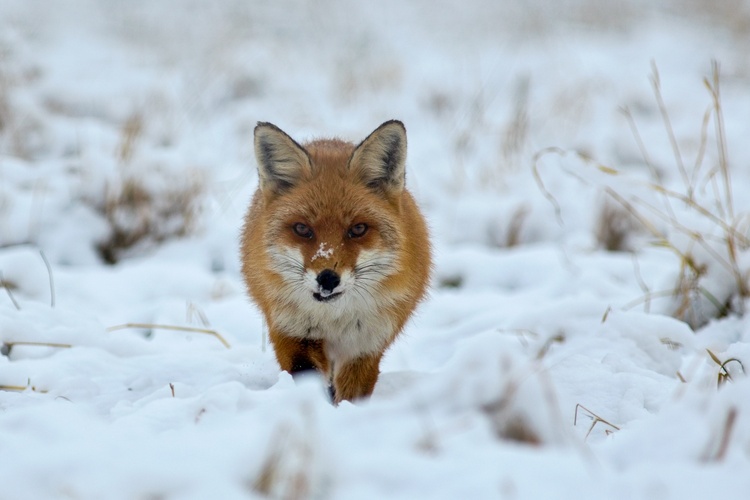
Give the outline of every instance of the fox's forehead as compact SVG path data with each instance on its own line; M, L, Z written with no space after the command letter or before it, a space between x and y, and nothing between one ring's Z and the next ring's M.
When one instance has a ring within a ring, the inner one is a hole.
M310 158L316 174L321 175L332 173L340 174L345 173L349 161L355 148L353 143L343 141L339 139L319 139L305 144L304 147Z
M365 192L365 188L339 179L315 179L308 183L298 186L294 197L289 197L285 202L285 212L287 217L298 221L316 225L320 224L330 226L349 225L355 222L367 222L359 219L375 219L374 203L378 200L372 200L372 195Z
M275 215L276 226L287 226L297 223L310 224L317 233L330 231L338 234L352 225L362 223L375 227L388 238L392 239L395 232L390 216L393 209L383 195L367 185L348 166L356 145L337 139L320 139L303 145L309 156L312 169L294 186L271 202L273 206L271 210Z
M378 212L382 212L385 201L380 196L364 185L348 172L345 165L340 170L333 165L328 164L313 173L312 177L291 188L286 196L279 197L278 203L284 205L284 211L291 216L300 217L309 223L322 222L348 224L359 218L374 218Z

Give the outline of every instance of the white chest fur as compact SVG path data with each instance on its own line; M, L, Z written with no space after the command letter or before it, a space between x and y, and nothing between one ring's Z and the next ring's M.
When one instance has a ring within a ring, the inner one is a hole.
M318 303L300 309L294 314L288 313L278 313L274 319L275 326L286 334L294 337L324 340L326 344L326 354L335 366L365 355L380 352L392 339L395 332L395 325L386 315L378 313L377 307L365 308L352 307L360 301L349 301L345 295L337 300L338 304ZM331 306L336 307L337 311L332 311Z

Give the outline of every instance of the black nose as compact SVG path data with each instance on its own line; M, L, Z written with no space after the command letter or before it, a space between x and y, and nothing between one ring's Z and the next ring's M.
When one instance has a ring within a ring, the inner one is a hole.
M316 280L323 290L330 292L334 290L338 286L340 282L340 277L336 272L329 269L326 269L321 272L317 276Z

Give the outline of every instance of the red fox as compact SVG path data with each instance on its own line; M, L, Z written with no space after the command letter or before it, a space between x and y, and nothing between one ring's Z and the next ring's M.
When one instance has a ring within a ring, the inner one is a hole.
M431 269L431 253L427 225L405 184L406 130L402 122L394 120L383 123L358 145L337 139L317 140L301 145L273 124L259 122L254 131L254 144L260 182L247 213L241 237L242 273L250 295L264 315L275 354L281 368L293 374L308 370L318 370L329 383L334 404L371 395L379 375L379 365L383 354L402 329L418 303L425 295Z

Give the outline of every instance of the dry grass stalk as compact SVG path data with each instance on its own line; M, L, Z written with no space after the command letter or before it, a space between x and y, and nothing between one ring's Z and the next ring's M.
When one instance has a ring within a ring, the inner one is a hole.
M503 395L495 401L482 406L482 411L488 416L498 438L534 445L540 445L542 441L538 433L529 424L527 418L513 410L513 404L518 388L519 383L515 380L510 380L506 385Z
M109 238L98 245L99 253L106 262L115 264L125 251L143 242L159 243L173 237L182 237L188 235L194 227L197 202L203 191L201 178L190 174L171 183L168 179L164 188L151 188L141 179L135 176L125 177L118 183L110 185L103 204L97 207L107 221L111 229Z
M125 323L127 324L118 325L107 328L108 333L109 332L126 329L159 329L171 331L191 332L205 334L213 336L223 344L227 349L231 348L230 345L222 335L215 330L211 329L179 326L143 323Z
M12 291L19 287L13 282L4 278L2 271L0 271L0 287L5 289L7 294L15 308L20 311L21 309L20 305L17 301ZM48 273L50 290L50 303L51 307L55 308L55 296L54 281L51 266L46 256L42 250L39 250L40 255L44 263Z
M0 270L0 286L5 289L7 294L15 308L20 311L21 309L12 292L12 289L16 288L16 285L12 282L5 280L2 272Z
M144 126L143 118L142 114L138 112L133 112L126 120L122 128L120 143L117 150L117 158L123 163L128 163L132 158L135 151L137 142L142 134Z
M621 110L627 121L645 164L648 168L655 182L660 183L661 181L661 175L650 158L650 156L641 136L632 114L628 107L622 107Z
M554 344L559 344L565 342L566 339L564 333L558 333L558 334L548 338L544 343L539 350L536 355L536 359L540 360L546 356L550 349Z
M97 248L104 261L111 264L117 263L129 249L144 243L160 243L171 238L187 236L193 229L199 199L203 192L203 180L196 170L171 174L158 165L148 165L147 170L139 165L138 146L144 135L145 128L144 115L136 110L127 118L122 126L119 143L114 153L119 166L118 176L107 184L103 199L88 200L89 204L104 217L110 227L110 235L98 244Z
M515 335L518 339L522 346L525 348L530 347L527 339L534 339L539 338L539 334L536 332L529 329L519 328L512 329L500 329L496 330L500 333Z
M289 426L283 425L277 429L271 442L271 448L264 461L258 474L251 485L253 491L264 496L274 498L286 500L299 500L313 497L314 483L311 467L315 459L315 453L309 440L296 436L295 432Z
M646 299L644 302L644 312L649 313L650 309L651 302L650 301L651 291L642 276L637 256L633 253L633 262L634 274L639 286L643 292Z
M5 132L9 127L12 114L9 99L9 88L8 79L1 70L0 73L0 134Z
M58 343L46 342L24 341L7 341L2 343L2 345L0 348L0 354L7 356L9 355L13 347L18 346L50 347L53 348L72 348L72 344Z
M528 208L524 206L521 206L516 209L511 217L505 239L504 247L511 248L517 246L521 243L521 231L526 218L530 212Z
M717 386L720 387L725 383L733 380L730 372L727 367L729 365L733 363L739 365L742 374L746 374L746 372L743 364L738 358L730 358L722 362L711 350L707 349L706 350L709 356L719 367L719 372L717 376Z
M512 100L515 105L512 115L505 128L502 140L501 147L502 156L506 165L515 163L517 158L523 150L528 140L529 130L529 117L528 108L530 89L530 79L527 77L523 77L516 82L516 86Z
M609 427L610 429L605 430L605 434L609 435L614 431L620 430L620 428L599 416L587 408L580 404L576 404L574 416L574 426L576 426L578 418L579 411L583 411L588 417L592 419L592 423L587 432L585 436L584 440L587 440L589 436L596 426L600 423Z
M595 235L598 245L608 251L628 251L632 250L630 243L630 235L639 229L637 221L629 212L618 205L605 201L602 205L598 215L595 229Z
M673 290L652 292L646 288L645 296L634 303L648 303L655 297L672 297L678 301L672 315L687 322L694 328L701 326L706 320L704 312L697 308L702 298L714 306L714 317L720 317L732 312L744 315L744 299L750 297L747 270L742 269L738 259L741 252L750 248L750 240L744 232L747 213L737 218L733 207L732 188L721 100L719 66L715 62L712 67L712 77L704 82L710 93L712 102L704 117L701 135L701 142L692 176L688 175L661 93L661 85L657 67L653 66L652 84L664 127L668 135L683 186L684 192L666 187L660 180L643 143L632 116L626 109L626 114L646 164L654 176L654 181L633 182L655 194L664 204L660 207L635 194L628 196L607 185L602 190L634 220L654 237L656 244L673 252L678 259L680 270L677 282ZM623 175L619 170L595 162L586 155L576 152L570 153L557 148L548 148L537 153L534 158L533 173L540 190L553 206L558 220L562 225L560 204L545 187L539 169L539 163L544 156L551 154L566 156L571 154L584 163L611 177ZM711 117L715 126L715 147L718 157L716 166L705 174L704 183L712 188L713 200L702 201L697 198L700 167L704 161L708 135L707 130ZM703 286L704 278L713 266L720 266L734 281L734 289L729 297L718 298ZM678 203L696 216L708 222L719 234L697 231L680 220L672 208L672 203ZM699 249L708 257L703 261L697 260L693 249ZM584 182L589 182L576 172L564 170ZM688 246L676 243L682 237L687 238Z
M197 317L199 321L204 328L209 328L210 324L206 315L204 311L197 305L190 300L187 305L186 316L187 322L192 323L194 317Z
M737 418L738 411L736 407L731 407L728 411L722 427L720 431L720 435L718 439L718 445L715 452L710 451L714 443L709 443L709 450L704 453L703 460L707 462L720 462L725 458L729 448L731 438Z
M0 385L0 390L7 391L19 392L23 392L29 390L33 392L43 393L47 393L47 390L39 389L31 384L30 379L29 379L26 386L14 385Z
M524 370L507 378L502 389L494 399L479 408L489 419L498 438L536 446L541 445L548 439L554 440L559 437L549 432L563 421L553 386L545 375L540 363L536 362L530 365ZM527 393L521 402L518 397L522 384L526 383L530 375L534 376L541 392L540 394L545 404L537 404L532 407L528 404ZM520 339L527 335L536 338L536 333L525 330L508 330L508 332L518 334ZM546 420L544 424L540 423L540 413L546 413ZM558 337L553 337L545 343L546 347L553 342L558 341ZM544 354L539 354L537 358L541 358ZM543 347L542 352L547 348Z
M672 126L670 117L663 99L661 91L661 83L658 68L653 60L651 61L652 70L651 80L654 93L658 108L673 151L676 165L685 185L687 189L689 198L693 198L693 189L683 161L679 146Z
M55 306L56 298L55 291L54 280L51 266L44 252L40 248L39 253L46 267L49 279L50 295L50 305L53 309Z

